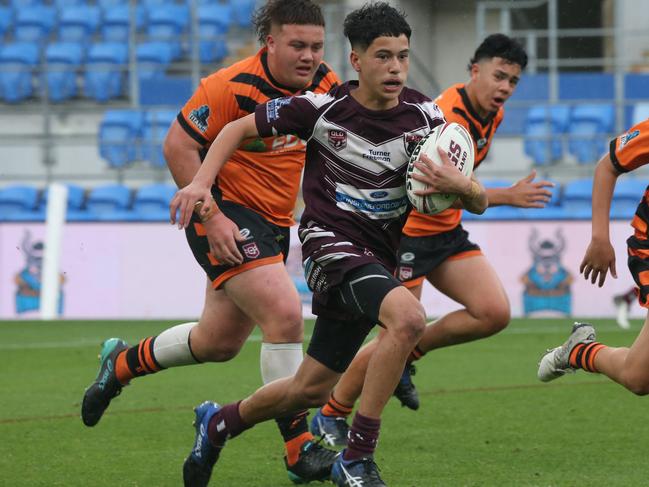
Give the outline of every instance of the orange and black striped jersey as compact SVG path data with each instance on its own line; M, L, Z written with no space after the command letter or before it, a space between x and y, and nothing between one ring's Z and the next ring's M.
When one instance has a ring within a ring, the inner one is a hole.
M610 159L616 169L620 172L628 172L649 163L649 119L635 125L625 133L612 140L610 144Z
M187 133L207 149L226 124L254 112L256 106L271 99L300 94L305 92L326 93L341 81L325 62L318 67L310 86L298 91L282 85L273 78L268 67L266 49L262 48L257 54L218 71L203 79L196 91L180 112L177 119ZM224 199L238 203L261 214L271 222L281 226L293 225L293 211L298 193L301 175L305 158L305 144L297 136L282 136L247 139L234 153L221 170L217 182Z
M464 84L459 83L449 87L434 100L442 111L447 122L455 122L465 127L471 135L475 146L475 156L474 171L486 157L494 135L504 116L504 111L502 107L496 112L489 113L486 118L482 118L476 111L471 103ZM452 208L435 215L424 215L413 209L403 229L404 234L413 237L433 235L451 230L460 224L462 210Z

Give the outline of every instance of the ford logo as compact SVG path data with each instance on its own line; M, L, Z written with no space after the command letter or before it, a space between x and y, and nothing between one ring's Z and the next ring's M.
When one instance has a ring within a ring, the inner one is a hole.
M370 196L375 199L387 197L388 193L387 191L376 191L371 193L370 192Z

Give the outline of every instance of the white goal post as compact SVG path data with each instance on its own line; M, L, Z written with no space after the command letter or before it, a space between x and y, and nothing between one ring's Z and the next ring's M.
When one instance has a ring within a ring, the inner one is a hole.
M52 320L57 318L59 294L61 285L60 278L60 266L63 229L65 224L68 190L64 184L54 183L49 186L46 216L46 233L41 285L40 308L42 320Z

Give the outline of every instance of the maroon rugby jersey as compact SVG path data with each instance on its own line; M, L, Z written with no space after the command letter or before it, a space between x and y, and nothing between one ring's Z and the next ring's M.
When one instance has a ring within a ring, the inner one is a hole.
M409 207L405 186L405 177L409 156L417 142L434 127L444 122L442 112L430 99L415 90L404 88L399 98L399 104L390 110L374 111L361 106L349 93L358 86L356 82L348 82L326 94L308 93L302 96L275 99L256 107L255 118L260 135L295 134L307 141L306 165L303 181L303 194L305 209L301 220L300 233L305 258L309 257L308 232L310 228L317 228L320 233L331 232L343 236L357 246L368 250L389 268L393 268L400 235Z

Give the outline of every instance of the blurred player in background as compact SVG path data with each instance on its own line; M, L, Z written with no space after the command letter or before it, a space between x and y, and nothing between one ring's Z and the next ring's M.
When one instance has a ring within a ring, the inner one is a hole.
M649 395L649 313L640 332L631 347L610 347L596 341L596 334L592 325L585 323L576 323L569 338L562 346L549 350L541 359L538 370L538 376L541 381L550 381L578 369L605 375L637 395ZM609 270L613 278L617 278L615 252L610 242L609 227L609 215L614 189L619 176L649 163L649 119L634 126L626 133L611 141L609 154L605 155L598 163L594 173L592 203L592 234L591 241L580 267L580 272L593 283L602 288ZM635 233L627 239L628 257L628 267L638 288L638 299L641 306L649 309L649 186L638 207L631 223Z
M294 224L292 214L298 192L305 155L305 145L298 137L284 136L246 139L236 150L214 186L213 200L206 201L203 216L194 215L186 233L192 252L208 277L203 311L198 323L179 324L130 348L121 339L110 339L103 344L99 374L83 396L82 419L87 426L95 426L113 398L135 378L172 367L202 363L227 361L235 357L256 325L260 327L263 337L260 360L261 373L264 383L294 374L303 358L303 326L301 301L284 264L289 248L289 227ZM254 112L255 106L269 100L307 92L325 93L338 84L338 77L322 62L324 42L324 20L320 8L308 0L271 0L256 12L254 22L259 40L265 45L257 54L204 78L171 127L164 144L164 153L175 182L182 188L191 182L201 165L202 158L225 124ZM290 477L297 481L321 480L328 476L335 454L314 443L306 421L307 410L299 410L276 420L285 442L287 467ZM232 258L220 260L215 259L224 234L229 234L236 243Z
M637 288L633 287L627 291L613 297L613 302L616 309L616 323L623 329L630 329L629 312L632 304L637 298Z
M427 326L423 336L410 355L395 394L403 405L416 410L419 406L418 394L411 379L414 368L412 362L419 359L428 351L491 336L506 327L510 318L509 302L498 276L477 245L468 240L468 234L461 226L461 209L452 208L435 215L424 215L413 209L404 228L398 255L397 277L420 300L424 278L436 288L465 307L441 317ZM477 49L469 64L470 78L469 83L452 85L435 100L442 110L447 121L459 123L470 132L476 147L475 169L485 159L495 133L503 118L503 105L513 93L527 62L527 55L519 43L502 34L495 34L486 38ZM368 362L376 346L376 341L372 341L361 350L339 382L328 403L316 413L311 422L311 432L324 435L328 444L344 444L348 427L346 420L360 394ZM551 197L547 181L534 182L535 170L509 188L486 189L490 206L507 205L526 208L541 208ZM471 286L466 285L467 279L471 279Z
M325 403L335 383L354 357L370 330L378 323L383 328L368 370L359 406L350 431L347 446L333 465L332 479L337 486L358 487L385 487L373 457L378 439L383 408L393 392L409 354L425 327L425 313L419 301L394 277L398 244L409 206L405 185L406 170L413 145L406 142L422 137L444 120L436 104L422 94L404 87L408 75L410 28L403 15L386 3L370 3L346 16L343 29L353 48L349 59L359 78L323 95L314 94L275 100L257 108L255 114L230 123L217 138L193 182L176 194L171 205L172 219L179 208L179 222L185 226L196 202L209 200L212 181L241 139L259 134L295 134L308 141L303 187L305 207L299 230L307 281L313 292L313 311L317 318L307 354L295 376L269 383L244 400L222 406L206 401L196 409L196 435L194 445L185 465L196 471L210 472L225 442L261 422L292 411ZM442 152L444 164L439 167L423 156L426 172L419 178L431 186L426 192L446 191L459 194L466 208L478 214L486 209L487 197L479 183L461 173ZM185 477L186 486L205 485L191 480L204 476ZM224 241L224 258L230 258L232 245Z

